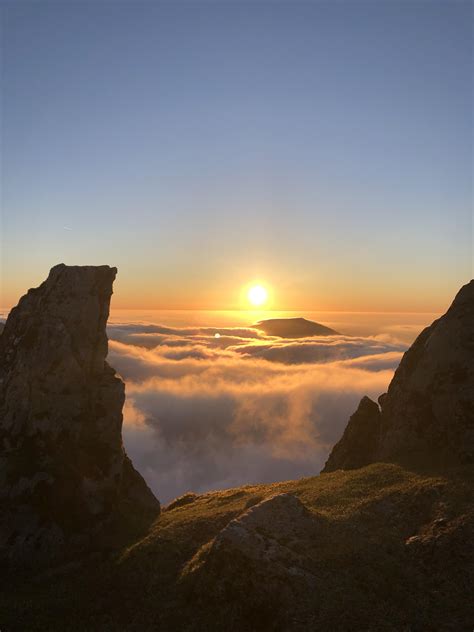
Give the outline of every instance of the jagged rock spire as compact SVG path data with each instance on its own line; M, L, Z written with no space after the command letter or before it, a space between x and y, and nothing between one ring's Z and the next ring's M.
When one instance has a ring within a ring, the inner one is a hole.
M0 501L2 510L0 518L0 557L15 563L33 563L60 558L67 549L88 547L99 530L128 510L148 521L159 513L159 504L126 455L122 443L122 409L125 397L123 382L106 362L107 346L106 326L113 283L117 270L108 266L68 266L61 264L51 269L48 279L37 288L29 290L10 313L0 338Z

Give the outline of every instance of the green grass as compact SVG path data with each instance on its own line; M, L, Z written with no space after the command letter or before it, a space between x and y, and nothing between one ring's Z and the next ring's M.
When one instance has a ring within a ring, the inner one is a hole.
M436 587L424 592L426 583L423 571L409 565L405 551L405 541L441 513L449 519L467 512L473 504L473 468L458 469L443 475L410 471L394 465L375 464L359 470L332 473L304 479L266 485L256 485L202 494L192 503L164 511L143 538L132 542L106 559L98 557L85 561L82 565L48 577L31 577L4 585L0 598L0 631L47 631L198 630L250 630L248 620L237 612L233 621L229 621L227 604L194 603L181 579L190 561L231 519L265 498L281 492L293 492L310 510L326 518L327 532L323 542L315 543L318 565L324 578L323 599L318 594L318 630L436 630L436 622L447 612L465 607L462 595L455 601L459 589L456 582L436 604ZM253 629L275 629L261 624ZM421 617L421 628L415 623Z

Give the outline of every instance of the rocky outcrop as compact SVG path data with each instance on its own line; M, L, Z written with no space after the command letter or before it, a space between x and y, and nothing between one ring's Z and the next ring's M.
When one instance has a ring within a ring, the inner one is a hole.
M340 441L335 445L325 466L325 472L341 469L353 469L363 467L373 462L376 456L380 431L381 414L378 405L369 398L365 396L361 401L356 411L351 417Z
M304 540L313 536L317 527L316 517L306 508L296 496L286 493L282 493L262 501L231 521L217 536L212 547L214 553L219 554L224 551L245 557L248 562L253 562L259 567L270 564L274 567L272 572L276 573L278 566L282 566L286 574L289 565L298 566L301 555L297 553L298 545Z
M323 517L309 511L295 495L288 493L281 493L260 502L229 522L210 543L202 547L185 568L182 580L192 585L192 596L221 603L245 604L244 608L251 613L253 629L274 629L266 626L272 619L279 622L286 629L287 620L302 615L309 602L308 596L313 594L318 584L318 547L324 539L326 524Z
M386 394L379 397L380 413L378 417L375 409L376 403L371 403L370 423L366 417L355 414L341 440L334 448L323 471L359 467L358 457L361 448L357 428L364 434L369 444L376 444L369 462L380 461L434 465L454 465L474 462L474 280L460 289L447 313L423 331L404 355ZM370 424L373 428L367 437L367 429ZM370 409L366 402L364 409Z
M60 559L67 551L87 549L103 528L132 512L135 520L149 521L159 513L159 504L124 452L121 433L124 384L105 360L108 347L105 330L116 269L105 266L68 266L61 264L52 269L47 280L37 288L29 290L9 315L0 339L0 558L15 564L33 564Z
M383 460L397 460L412 456L420 456L458 463L474 462L474 280L460 290L447 313L424 330L404 356L385 395L380 398L382 413L381 434L377 458Z
M165 507L166 511L171 511L178 508L183 507L192 503L198 498L198 495L192 492L188 492L176 498L172 501Z

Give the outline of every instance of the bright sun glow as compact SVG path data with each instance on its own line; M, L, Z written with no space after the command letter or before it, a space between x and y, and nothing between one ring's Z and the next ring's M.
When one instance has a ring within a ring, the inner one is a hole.
M256 285L251 287L248 291L247 297L251 304L255 306L262 306L267 300L268 296L268 292L262 285Z

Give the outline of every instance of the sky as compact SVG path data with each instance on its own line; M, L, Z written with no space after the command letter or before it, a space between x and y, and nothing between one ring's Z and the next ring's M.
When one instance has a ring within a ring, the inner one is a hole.
M28 287L39 285L55 263L116 265L119 269L112 306L124 309L240 309L242 288L253 281L265 284L270 292L269 307L280 310L444 311L458 288L472 277L472 93L472 3L463 1L201 2L46 2L2 2L1 95L1 307L12 307Z

